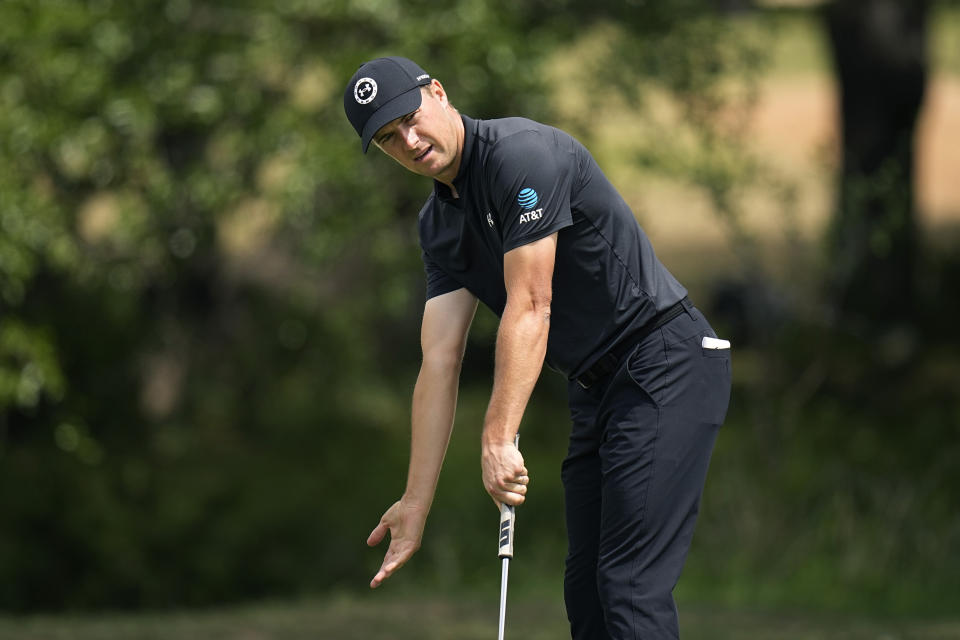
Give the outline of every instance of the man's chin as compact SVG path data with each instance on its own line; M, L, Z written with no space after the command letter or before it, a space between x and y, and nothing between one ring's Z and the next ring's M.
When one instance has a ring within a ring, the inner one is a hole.
M449 165L436 164L432 163L427 163L423 164L416 164L410 168L413 172L430 178L437 179L444 174Z

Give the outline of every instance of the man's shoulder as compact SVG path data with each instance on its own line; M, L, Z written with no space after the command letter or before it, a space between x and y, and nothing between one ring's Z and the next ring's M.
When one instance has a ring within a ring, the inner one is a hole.
M493 139L498 140L525 131L536 131L541 132L554 130L551 126L528 118L524 118L517 116L512 116L505 118L495 118L491 120L479 120L480 124L479 131L480 135L486 139Z
M501 118L480 120L480 132L499 136L508 135L521 131L532 131L552 128L547 125L525 117L512 116Z
M478 134L486 144L496 148L501 149L514 145L528 144L531 140L542 139L551 140L563 132L551 126L524 117L509 117L496 119L480 121Z
M550 171L569 171L579 163L577 159L585 150L572 136L555 127L520 117L513 117L494 120L482 121L477 135L485 141L478 156L480 169L487 180L495 182L501 177L525 170Z
M559 129L528 118L512 117L480 121L478 136L483 142L484 150L480 153L483 160L487 162L495 159L504 160L519 160L525 158L532 159L543 153L552 153L561 148L570 146L574 139Z

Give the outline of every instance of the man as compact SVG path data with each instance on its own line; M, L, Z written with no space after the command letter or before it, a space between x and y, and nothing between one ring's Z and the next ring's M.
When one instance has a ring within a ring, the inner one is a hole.
M459 115L439 82L409 59L394 57L368 61L351 77L344 94L344 108L366 151L371 142L410 171L434 179L434 189L419 215L419 232L428 290L421 331L423 361L413 395L411 456L406 489L399 501L388 509L367 541L373 547L390 531L390 546L370 587L377 587L418 550L452 428L463 351L478 299L501 317L496 344L493 390L483 425L481 466L484 486L495 502L519 505L524 501L530 478L514 440L530 394L545 362L568 378L572 424L569 451L562 468L569 544L565 578L565 599L573 639L679 637L673 590L687 554L715 435L726 414L730 385L729 342L719 340L677 281L660 263L632 213L583 146L562 131L526 119L476 120Z

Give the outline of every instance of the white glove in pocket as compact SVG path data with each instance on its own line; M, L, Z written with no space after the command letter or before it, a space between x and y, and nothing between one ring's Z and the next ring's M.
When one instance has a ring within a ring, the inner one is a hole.
M723 349L731 349L731 343L727 340L704 336L702 339L701 346L705 349L712 349L716 350Z

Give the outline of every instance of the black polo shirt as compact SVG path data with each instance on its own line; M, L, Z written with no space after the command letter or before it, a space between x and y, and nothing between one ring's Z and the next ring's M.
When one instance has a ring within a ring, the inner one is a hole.
M686 291L658 260L649 241L631 211L582 144L560 130L522 118L480 121L462 116L465 132L461 164L454 183L460 198L453 198L449 187L435 180L434 191L419 214L419 234L427 276L427 299L465 287L500 317L506 304L502 256L509 251L559 231L552 291L551 318L546 364L571 378L581 373L622 338L686 296Z

